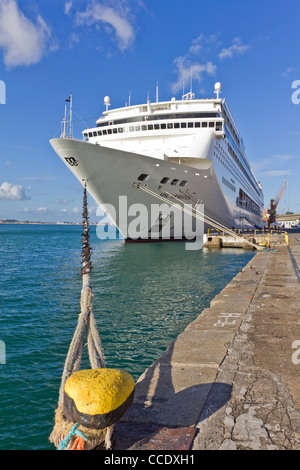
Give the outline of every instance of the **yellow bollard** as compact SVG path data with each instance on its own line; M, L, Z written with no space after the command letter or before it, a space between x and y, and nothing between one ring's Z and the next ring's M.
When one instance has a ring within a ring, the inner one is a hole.
M285 233L285 240L288 247L289 245L289 237L287 233Z

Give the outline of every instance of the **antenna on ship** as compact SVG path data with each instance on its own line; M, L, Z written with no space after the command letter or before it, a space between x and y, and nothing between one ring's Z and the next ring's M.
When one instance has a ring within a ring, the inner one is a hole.
M221 92L221 84L220 82L216 82L215 85L214 89L214 93L216 93L217 97L217 99L219 99L219 95Z
M158 103L158 98L159 100L158 95L158 82L157 80L156 87L156 103Z
M108 111L108 107L110 106L110 98L109 96L105 96L104 99L104 103L106 107L106 111Z
M70 114L69 131L69 136L72 137L72 93L70 93L69 98L65 101L70 103Z
M67 110L67 106L65 103L65 110L64 117L62 122L63 126L63 131L61 137L64 138L66 137L66 124L67 120L66 119Z
M64 138L68 137L67 136L66 131L66 125L68 121L69 123L69 137L72 137L72 93L70 93L69 98L68 97L65 101L70 103L70 119L71 120L67 121L67 104L65 104L65 111L63 121L62 120L63 126L63 132L61 137Z

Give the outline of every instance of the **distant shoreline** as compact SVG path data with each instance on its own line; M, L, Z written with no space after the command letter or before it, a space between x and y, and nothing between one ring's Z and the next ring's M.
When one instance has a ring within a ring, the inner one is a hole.
M29 221L14 221L10 220L8 221L4 220L0 220L0 225L57 225L55 226L64 225L71 225L80 226L83 224L79 222L73 222L75 223L69 222L49 222ZM113 224L109 223L91 223L93 222L89 223L90 226L97 225L105 225L103 226L109 225L109 226Z

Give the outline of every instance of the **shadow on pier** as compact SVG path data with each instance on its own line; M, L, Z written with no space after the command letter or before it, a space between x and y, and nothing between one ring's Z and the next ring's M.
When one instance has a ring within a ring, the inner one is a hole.
M113 450L141 450L145 449L160 450L189 450L197 430L197 424L206 419L227 403L231 396L232 385L206 380L210 377L214 378L217 372L215 367L209 367L199 364L173 363L172 358L175 342L174 340L163 355L147 369L137 382L134 401L131 407L119 422L115 425L113 437Z

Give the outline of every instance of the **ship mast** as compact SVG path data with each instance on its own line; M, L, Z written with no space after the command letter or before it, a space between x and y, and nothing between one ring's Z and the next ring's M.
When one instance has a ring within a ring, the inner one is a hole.
M62 138L72 137L72 93L70 93L69 98L64 101L71 103L70 104L70 111L69 113L70 117L68 122L67 120L67 104L65 104L65 108L64 117L62 121L63 129L63 131L61 135ZM66 131L67 123L68 123L69 123L69 134L68 137Z

